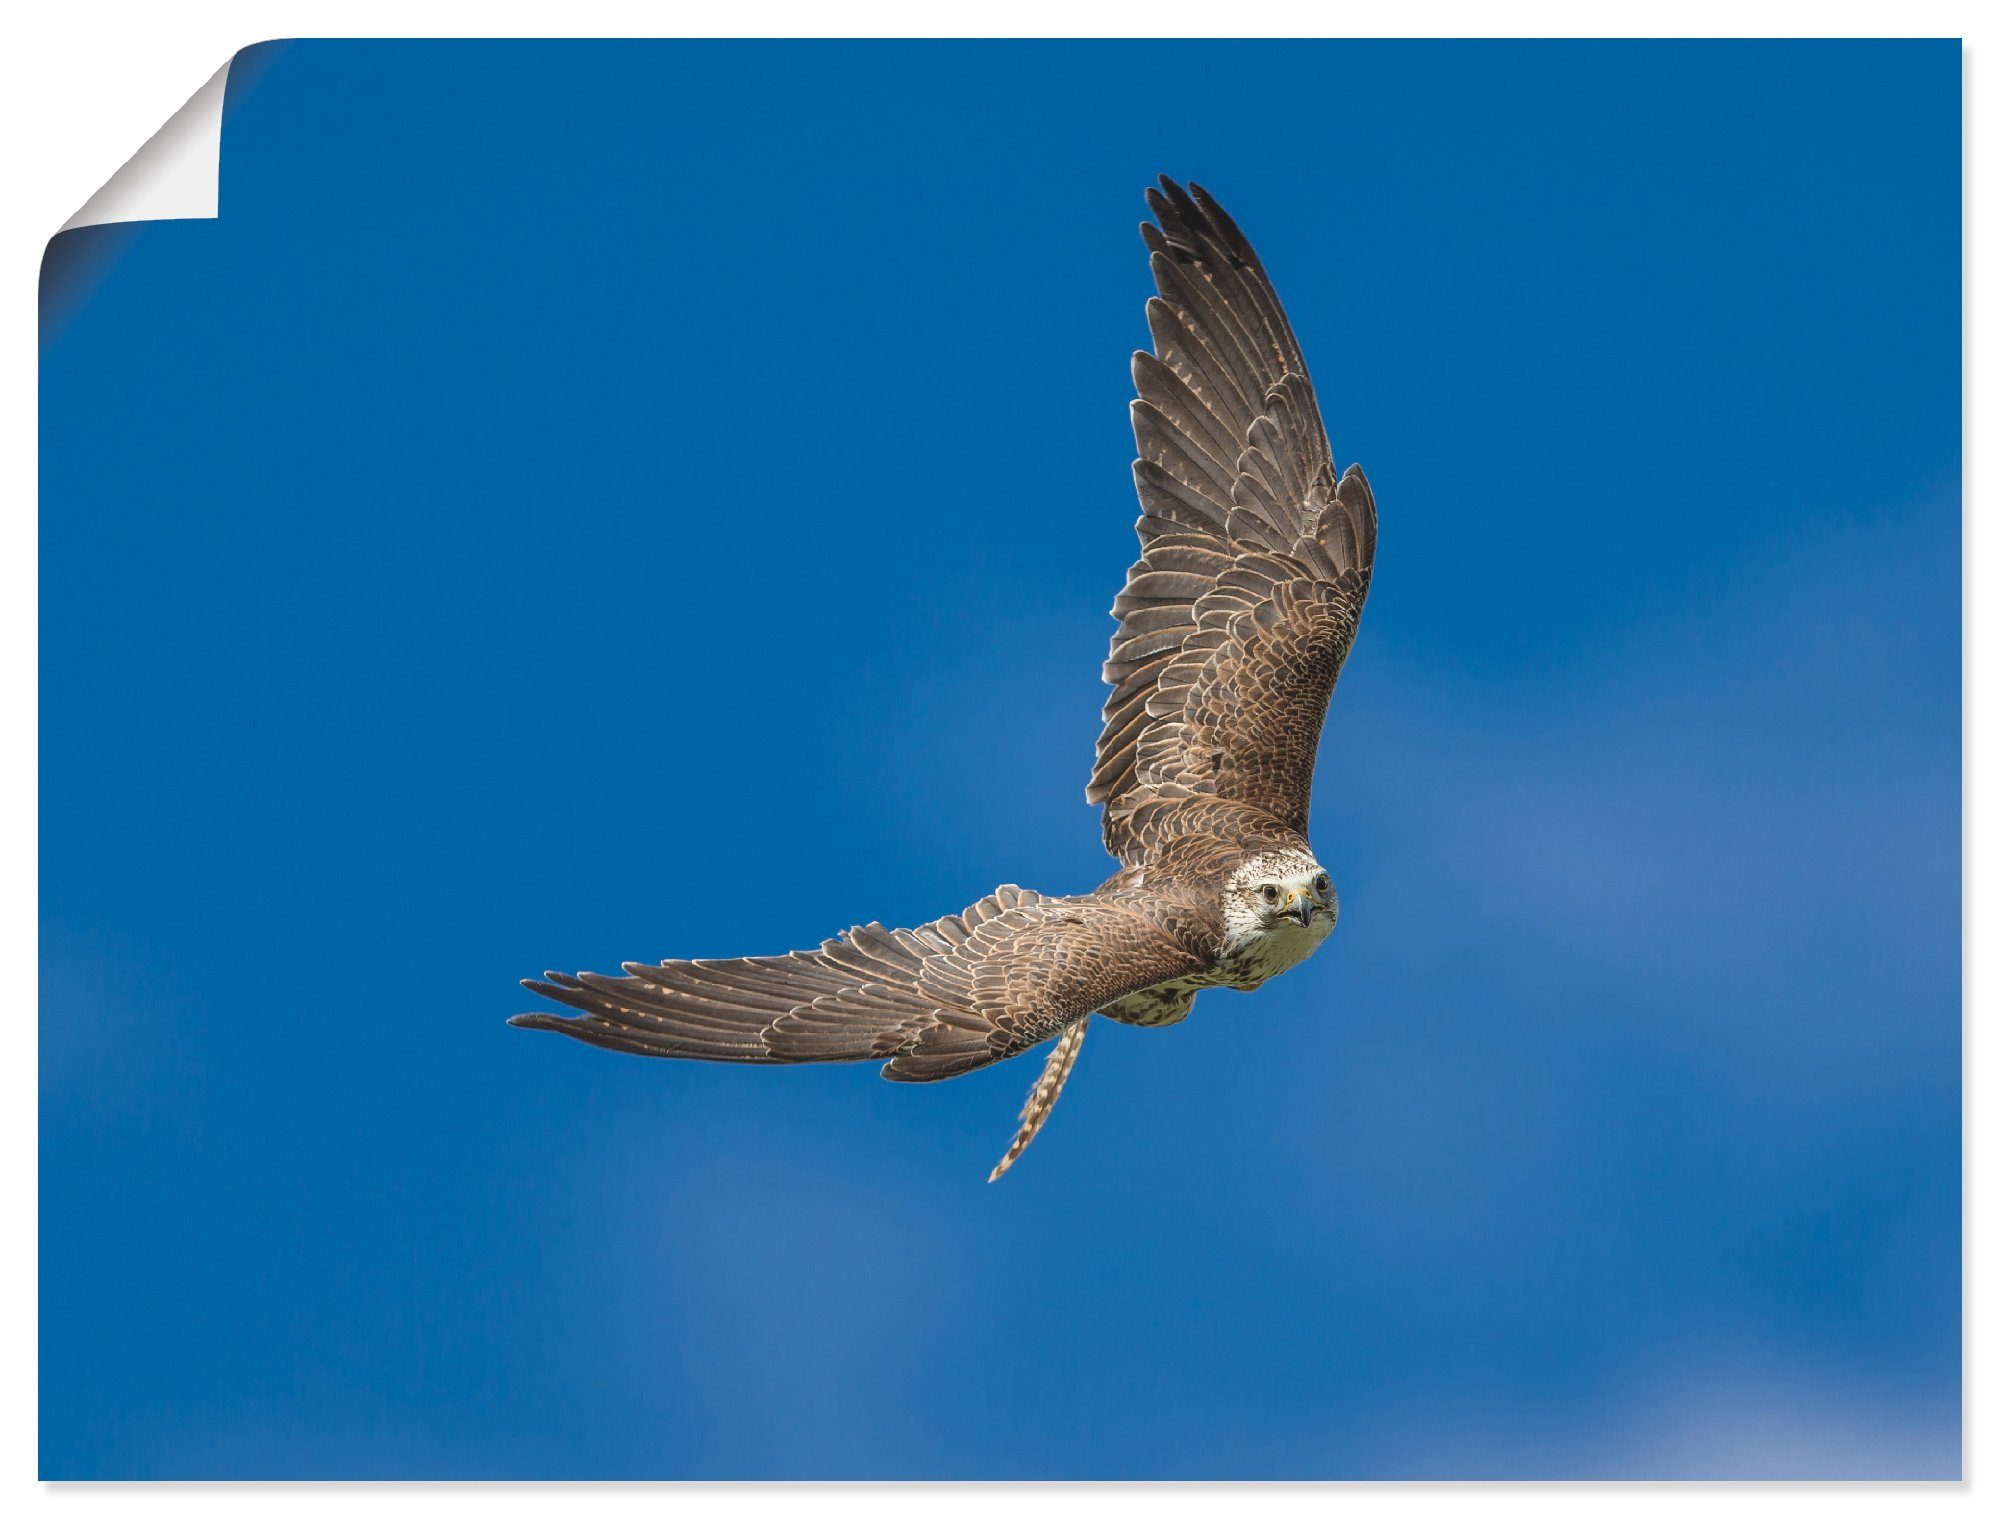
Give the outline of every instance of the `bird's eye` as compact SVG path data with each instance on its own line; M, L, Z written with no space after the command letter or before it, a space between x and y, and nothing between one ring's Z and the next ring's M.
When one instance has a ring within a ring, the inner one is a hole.
M1273 884L1267 883L1259 888L1259 894L1266 903L1274 904L1278 901L1279 895L1278 888Z
M1324 895L1329 889L1330 884L1328 876L1323 872L1315 877L1314 888L1317 893Z

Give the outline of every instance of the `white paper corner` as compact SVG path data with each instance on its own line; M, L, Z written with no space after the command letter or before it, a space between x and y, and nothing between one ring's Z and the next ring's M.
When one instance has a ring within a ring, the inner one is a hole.
M219 211L219 180L223 102L232 58L63 225L61 232L93 224L149 220L217 218Z

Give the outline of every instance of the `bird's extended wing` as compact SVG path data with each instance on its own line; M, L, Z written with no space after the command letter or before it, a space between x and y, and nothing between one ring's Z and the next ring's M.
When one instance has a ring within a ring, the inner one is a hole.
M1120 996L1200 969L1200 960L1165 932L1124 906L1096 897L1053 898L1004 886L964 911L912 930L859 926L813 950L768 957L625 964L625 976L549 974L524 986L581 1012L577 1018L537 1012L510 1020L520 1026L553 1030L604 1047L644 1055L758 1063L885 1060L884 1075L899 1081L930 1081L962 1074L1037 1045Z
M1113 609L1119 622L1104 675L1112 687L1088 796L1105 805L1105 845L1128 864L1146 858L1151 802L1207 795L1251 804L1304 833L1319 729L1367 594L1377 535L1373 496L1357 466L1338 478L1303 358L1267 275L1236 224L1202 189L1164 179L1147 197L1159 225L1142 224L1159 293L1146 307L1156 351L1133 356L1141 552Z

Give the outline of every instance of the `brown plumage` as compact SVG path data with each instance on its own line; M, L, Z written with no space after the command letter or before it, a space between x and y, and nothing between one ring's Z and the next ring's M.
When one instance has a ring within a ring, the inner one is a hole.
M1104 844L1124 867L1090 895L1056 898L1005 886L965 910L915 929L855 928L813 950L739 959L626 963L623 976L551 973L522 984L579 1014L528 1013L510 1021L629 1053L745 1063L882 1060L887 1078L922 1082L955 1076L1057 1039L993 1180L1010 1168L1041 1128L1070 1074L1093 1014L1144 1027L1179 1021L1204 987L1252 988L1309 956L1332 928L1337 901L1305 838L1318 733L1367 596L1377 533L1372 493L1357 466L1337 475L1300 348L1262 266L1235 223L1201 188L1165 180L1146 197L1158 224L1141 224L1159 294L1146 305L1155 351L1133 356L1140 553L1112 610L1118 622L1103 675L1112 688L1087 797L1103 806Z

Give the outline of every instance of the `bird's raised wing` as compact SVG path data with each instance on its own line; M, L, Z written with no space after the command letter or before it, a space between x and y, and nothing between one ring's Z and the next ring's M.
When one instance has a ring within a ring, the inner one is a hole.
M898 1081L929 1081L955 1076L1029 1049L1121 996L1202 968L1199 959L1168 934L1125 906L1097 897L1052 898L1004 886L964 911L913 930L860 926L809 951L766 957L625 964L623 976L551 973L524 986L581 1012L578 1017L531 1012L509 1020L519 1026L552 1030L607 1048L645 1055L756 1063L886 1060L883 1075Z
M1088 796L1105 805L1105 845L1128 864L1143 860L1167 809L1147 804L1205 795L1254 805L1299 833L1306 830L1313 763L1326 706L1353 638L1369 584L1377 531L1372 493L1357 466L1338 476L1297 341L1261 264L1234 222L1203 190L1165 180L1147 198L1159 225L1142 224L1159 293L1146 307L1155 351L1133 356L1141 554L1112 610L1119 621L1104 674L1112 687Z

